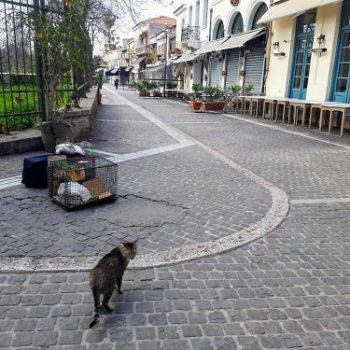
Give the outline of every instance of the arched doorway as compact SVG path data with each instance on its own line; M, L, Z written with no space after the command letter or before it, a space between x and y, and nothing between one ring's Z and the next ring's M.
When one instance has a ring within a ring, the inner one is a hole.
M254 92L263 92L263 80L265 69L265 58L266 40L266 36L267 35L263 34L252 40L247 43L245 47L245 69L244 82L243 86L246 87L252 85ZM248 26L251 30L255 30L259 28L263 28L265 26L257 23L262 16L268 9L267 5L263 2L259 3L252 12L249 21L250 25Z
M227 57L226 68L226 80L225 78L226 88L228 89L238 84L239 82L239 69L240 51L239 47L234 49L230 50L226 53ZM243 32L243 20L242 16L240 12L237 12L233 14L229 28L229 34L236 35Z

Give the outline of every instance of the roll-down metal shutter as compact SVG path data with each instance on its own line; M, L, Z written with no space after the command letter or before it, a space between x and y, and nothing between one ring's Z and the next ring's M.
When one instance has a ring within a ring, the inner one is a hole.
M245 69L244 86L252 84L254 87L253 91L258 92L262 92L263 83L264 65L264 57L265 47L255 47L251 49L251 54L248 53L245 60Z
M211 80L210 85L213 86L219 86L220 82L220 77L222 65L222 62L218 59L220 58L214 58L212 59L211 68Z
M234 50L229 52L229 56L227 57L226 78L226 89L232 88L230 87L238 84L238 77L239 57L239 50Z

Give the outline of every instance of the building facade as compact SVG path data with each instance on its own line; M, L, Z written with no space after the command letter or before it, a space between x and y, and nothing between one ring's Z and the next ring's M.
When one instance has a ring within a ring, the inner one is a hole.
M177 61L183 65L184 88L189 90L193 83L199 83L205 86L210 85L228 89L232 86L238 85L242 88L253 85L253 91L261 93L264 89L265 58L266 54L267 32L263 25L257 22L267 10L270 4L268 0L213 0L211 1L191 1L181 6L174 12L177 17L177 25L184 24L185 28L188 23L198 23L201 27L195 31L200 34L197 45L188 45L188 41L184 40L184 35L180 36L183 31L177 30L177 44L180 40L182 49L192 48L185 53L192 54Z
M276 2L261 20L270 24L270 32L271 52L268 62L268 73L266 81L266 94L270 96L288 97L319 102L330 101L350 103L350 77L349 73L350 59L350 2L337 0L319 1L302 4L292 0L282 2Z
M175 28L176 20L173 18L165 16L160 16L160 17L149 19L139 23L132 29L135 34L133 39L128 42L133 44L132 48L133 52L128 53L130 69L130 81L134 82L142 80L145 76L146 69L158 64L162 56L158 54L158 50L160 51L163 49L158 49L158 44L164 48L165 37L162 33L169 28L174 28L169 30L169 36L175 32ZM129 51L131 48L129 45ZM174 33L172 36L175 37Z

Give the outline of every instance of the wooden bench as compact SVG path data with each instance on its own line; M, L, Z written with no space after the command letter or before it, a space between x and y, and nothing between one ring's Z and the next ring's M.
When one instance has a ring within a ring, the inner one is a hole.
M309 110L311 103L311 102L303 100L294 99L290 99L289 104L288 119L288 123L292 122L291 121L291 117L292 111L293 108L293 123L296 127L299 123L299 113L301 109L302 111L301 121L301 125L303 128L305 124L306 112L308 108Z
M321 104L321 110L319 124L319 130L322 131L324 116L324 112L329 112L329 121L328 132L331 133L333 128L333 114L334 112L338 112L341 116L340 125L340 136L343 136L345 120L346 119L346 115L350 110L350 104L346 104L335 102L325 102Z
M252 96L248 95L242 95L237 97L237 114L238 112L238 106L240 101L241 103L241 114L245 114L248 111L250 114L251 104ZM248 103L248 108L247 106Z
M275 116L275 108L277 100L277 98L273 97L265 97L263 105L263 118L265 118L267 112L269 115L269 119L274 120Z
M250 116L253 116L253 111L255 106L255 117L258 118L259 112L259 107L261 107L262 115L263 119L264 117L263 111L264 101L265 98L266 97L258 95L260 96L251 96L250 107L249 112Z
M309 128L311 128L313 120L314 119L315 119L315 123L319 126L319 121L321 113L322 106L320 105L323 103L312 103L310 107L309 119L308 124L309 124ZM318 122L317 120L317 116L316 112L318 111Z

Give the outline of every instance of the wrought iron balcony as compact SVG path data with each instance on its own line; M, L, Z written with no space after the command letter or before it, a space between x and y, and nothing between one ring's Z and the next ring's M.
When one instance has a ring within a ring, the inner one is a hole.
M200 41L200 27L198 26L189 26L187 27L182 29L181 36L181 41L184 42L182 43L187 42L188 45L191 46L195 47L199 45Z
M145 46L136 47L135 49L135 53L138 54L149 54L153 52L153 47L150 45L143 45Z

